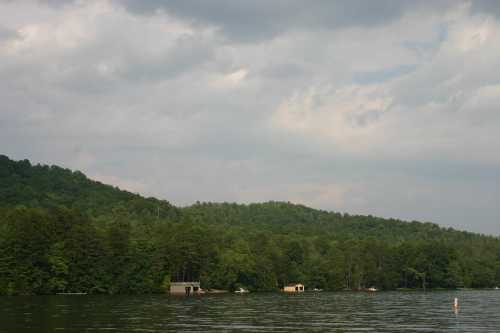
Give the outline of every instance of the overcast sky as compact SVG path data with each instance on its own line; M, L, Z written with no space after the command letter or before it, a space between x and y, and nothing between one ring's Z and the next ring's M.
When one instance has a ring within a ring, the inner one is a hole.
M426 221L482 233L500 234L500 1L360 1L231 0L195 1L125 0L79 1L59 0L0 0L0 153L15 159L29 159L34 163L55 164L85 172L89 177L149 196L156 196L182 206L198 201L261 202L271 200L289 201L327 210Z

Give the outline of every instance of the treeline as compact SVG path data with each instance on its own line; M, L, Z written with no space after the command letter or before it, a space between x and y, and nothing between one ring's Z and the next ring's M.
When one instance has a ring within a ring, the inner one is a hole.
M400 288L453 288L462 287L485 288L500 286L500 242L498 238L440 228L436 224L389 220L368 216L355 216L314 210L303 206L276 202L246 205L198 203L190 207L179 209L164 201L149 199L89 180L83 174L56 167L32 166L26 161L17 162L0 157L0 294L17 295L74 292L117 294L165 292L171 281L200 280L203 288L233 290L243 286L254 291L274 291L289 282L303 281L307 288L319 288L327 290L355 290L373 286L388 290ZM93 200L94 195L103 200Z
M418 288L492 287L500 284L500 248L496 240L487 238L456 244L438 240L407 241L392 243L371 238L338 240L330 235L303 236L300 232L276 233L252 226L236 227L185 220L176 222L165 220L142 223L132 223L123 217L97 222L76 211L63 208L47 210L32 208L15 208L4 211L0 220L0 294L48 294L60 292L117 293L152 293L165 291L170 281L200 280L204 288L226 289L233 290L241 286L256 290L274 290L291 281L303 281L307 286L331 290L358 289L373 286L383 289Z

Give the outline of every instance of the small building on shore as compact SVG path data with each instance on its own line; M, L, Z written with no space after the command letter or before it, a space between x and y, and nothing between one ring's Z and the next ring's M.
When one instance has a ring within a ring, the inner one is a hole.
M305 289L303 284L299 283L289 283L288 285L284 286L283 291L286 292L291 293L295 293L304 292Z
M200 294L202 293L202 289L200 287L200 282L171 282L170 285L170 294L177 295L184 295L188 296L194 294Z

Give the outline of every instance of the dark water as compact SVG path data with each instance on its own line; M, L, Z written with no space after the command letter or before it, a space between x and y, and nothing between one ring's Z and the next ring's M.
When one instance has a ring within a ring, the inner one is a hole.
M258 293L243 295L207 295L200 297L176 298L162 295L148 296L74 296L0 297L0 332L105 332L173 332L177 331L202 332L288 332L295 331L318 332L326 331L335 332L500 332L500 291L459 291L455 292L392 292L364 293L344 292L340 293L312 292L296 295L288 295L277 293ZM452 308L454 296L460 299L460 310L456 314Z

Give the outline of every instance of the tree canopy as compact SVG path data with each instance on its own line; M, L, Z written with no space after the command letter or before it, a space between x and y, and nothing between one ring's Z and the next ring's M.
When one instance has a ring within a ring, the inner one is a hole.
M115 293L152 293L165 291L171 281L200 280L203 288L235 290L241 286L256 291L276 290L289 282L301 281L308 287L329 290L356 290L374 286L382 289L423 288L491 287L500 285L500 242L498 238L440 227L436 224L404 221L323 211L284 202L271 202L245 205L230 203L197 203L188 207L178 208L163 200L148 198L88 179L84 174L55 166L33 165L28 161L14 161L0 154L0 294L49 294L61 292Z

